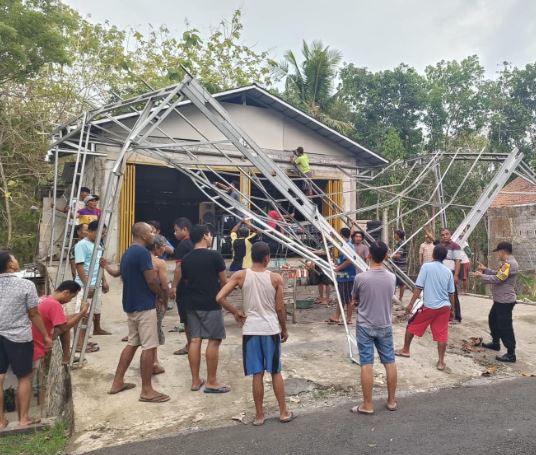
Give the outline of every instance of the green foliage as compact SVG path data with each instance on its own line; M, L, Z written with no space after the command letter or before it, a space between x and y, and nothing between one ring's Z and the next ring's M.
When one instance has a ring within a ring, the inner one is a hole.
M382 149L384 157L391 161L394 161L398 159L404 159L406 152L404 146L396 129L391 127L388 130L384 140Z
M344 118L347 111L346 106L340 102L338 93L333 93L334 82L342 56L340 52L323 45L321 41L313 41L310 45L304 41L302 49L302 59L301 64L294 52L290 50L286 52L284 61L275 68L276 75L285 79L285 91L284 96L289 102L315 118L346 134L351 134L352 126Z
M68 63L70 59L65 47L65 34L73 25L68 9L58 0L34 0L30 1L18 0L0 0L0 84L10 81L21 82L37 74L41 67L49 62L60 63Z
M412 155L419 153L422 148L423 134L420 121L425 101L424 78L420 75L414 69L402 64L392 70L381 71L374 73L364 68L357 67L352 64L347 64L341 70L339 91L343 101L350 106L354 125L357 133L357 139L367 146L380 152L384 152L383 146L387 132L392 128L396 131L407 154Z
M433 66L428 66L425 71L426 79L426 105L423 120L428 129L429 137L427 146L428 150L446 149L451 138L461 134L480 132L486 123L486 99L483 95L484 77L484 70L477 56L473 55L461 61L442 61Z
M68 437L66 425L62 422L58 422L52 428L27 434L22 434L10 436L4 436L0 437L0 452L4 455L33 455L37 454L44 455L56 455L62 453L68 441Z

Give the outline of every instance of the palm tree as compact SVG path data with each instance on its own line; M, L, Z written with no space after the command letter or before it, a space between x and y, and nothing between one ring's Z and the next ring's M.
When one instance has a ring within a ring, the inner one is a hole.
M338 67L342 59L342 54L338 51L323 45L321 41L314 41L309 45L304 40L302 50L303 60L300 65L294 52L290 50L285 53L283 62L279 64L277 68L279 75L285 78L285 96L290 102L303 110L313 117L346 134L353 128L349 122L334 118L333 114L340 116L341 108L337 93L333 93L334 80L337 74Z

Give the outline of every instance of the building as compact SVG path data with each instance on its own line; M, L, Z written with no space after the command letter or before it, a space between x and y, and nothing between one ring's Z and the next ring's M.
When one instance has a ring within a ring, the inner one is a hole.
M280 166L290 172L293 167L290 162L292 151L301 145L309 155L315 182L345 211L355 210L357 197L355 179L359 171L386 164L387 160L297 109L257 85L251 85L213 95L229 113L234 121ZM186 216L195 223L203 220L215 210L189 178L175 169L163 165L160 161L135 153L129 160L125 176L120 200L119 215L109 229L110 241L109 256L117 259L130 242L130 226L135 221L154 219L160 221L164 235L172 240L172 221L179 216ZM94 194L103 195L108 177L120 148L100 144L97 139L92 141L92 155L88 160L84 174L83 184L91 188ZM161 124L162 129L174 138L189 141L203 141L202 136L180 114L170 113ZM204 135L210 140L224 139L220 132L188 101L183 101L177 109L196 125L201 125ZM240 178L239 170L228 167L223 168L221 161L213 161L214 157L207 156L206 163L219 172L224 171L230 180L235 182L243 194L250 194L251 189L248 178ZM102 135L121 133L119 127L110 120L103 120L101 124L105 129L95 132ZM128 126L134 125L139 113L121 114L121 121ZM41 256L47 247L47 236L50 230L43 229ZM72 181L72 175L69 182L69 168L65 167L64 182L67 187ZM324 216L333 215L331 207L320 207ZM44 204L45 211L51 205L47 200ZM45 212L43 219L51 219ZM55 158L49 151L49 158Z
M514 254L522 271L534 271L536 267L536 185L522 178L518 177L503 188L492 203L488 211L488 223L489 241L488 246L489 262L492 266L496 265L495 255L492 251L500 241L508 241L512 243Z

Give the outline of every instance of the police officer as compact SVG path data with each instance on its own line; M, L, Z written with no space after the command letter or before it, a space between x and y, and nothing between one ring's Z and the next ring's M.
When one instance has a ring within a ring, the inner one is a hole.
M492 339L491 343L482 343L483 347L497 351L501 350L500 341L502 341L508 352L501 356L497 355L496 359L503 362L516 362L515 348L516 344L512 320L512 312L516 302L516 295L515 288L519 267L517 262L512 253L512 244L504 241L499 243L493 251L497 253L498 258L501 263L498 269L494 271L479 263L478 270L474 275L485 284L491 284L492 288L492 294L494 302L489 314L489 326Z

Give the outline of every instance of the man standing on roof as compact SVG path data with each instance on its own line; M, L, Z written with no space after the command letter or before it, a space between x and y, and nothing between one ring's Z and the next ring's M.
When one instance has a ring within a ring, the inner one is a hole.
M294 153L296 155L290 159L292 161L303 176L303 182L302 189L307 196L312 196L312 173L310 167L309 161L309 157L304 151L303 147L299 146Z
M512 321L512 312L516 302L516 295L515 288L519 267L517 262L512 253L512 244L508 242L500 242L495 250L501 263L500 267L494 271L481 264L478 265L478 270L474 275L486 284L492 284L493 305L489 314L489 326L492 339L492 343L482 343L483 347L497 351L500 351L500 343L501 339L507 349L507 353L502 356L497 356L496 359L503 362L516 362L515 348L516 344Z

